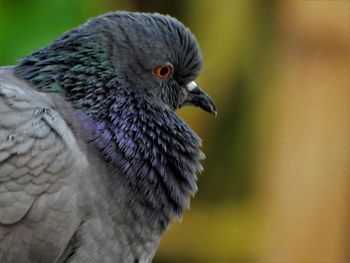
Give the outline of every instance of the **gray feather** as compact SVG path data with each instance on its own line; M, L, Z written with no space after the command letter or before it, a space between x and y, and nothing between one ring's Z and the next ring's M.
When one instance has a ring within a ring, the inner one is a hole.
M78 191L74 175L79 169L83 169L87 162L83 163L81 158L74 160L75 156L83 156L69 128L54 108L53 102L45 94L35 91L24 82L14 76L11 69L1 69L0 74L0 127L2 134L0 141L0 149L2 158L0 162L0 181L1 185L0 196L0 262L48 262L47 259L57 257L69 241L79 223L77 207L77 197L74 193Z
M200 151L201 141L188 125L175 114L175 110L185 105L196 105L211 113L216 112L214 102L194 82L200 71L202 63L200 51L195 38L187 28L174 18L157 14L114 12L92 19L85 24L68 32L47 46L22 59L16 67L0 68L0 263L28 262L33 263L138 262L147 263L152 261L162 235L172 221L181 217L183 210L189 206L190 197L197 191L196 173L203 171L200 161L205 155ZM168 70L165 78L154 71L160 66Z

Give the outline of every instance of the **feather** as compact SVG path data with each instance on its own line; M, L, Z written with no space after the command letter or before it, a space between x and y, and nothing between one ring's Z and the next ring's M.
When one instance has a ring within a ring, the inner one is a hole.
M92 19L85 24L66 33L49 45L22 59L15 67L0 68L0 263L25 262L76 262L151 262L158 246L161 236L173 220L181 217L183 210L188 207L190 198L197 191L196 174L202 170L200 162L205 156L200 150L201 140L184 121L175 114L174 110L192 102L212 113L215 109L212 99L196 86L192 95L186 87L198 76L202 62L199 47L193 35L177 19L157 14L114 12ZM153 73L153 66L165 65L175 72L166 79L158 79Z

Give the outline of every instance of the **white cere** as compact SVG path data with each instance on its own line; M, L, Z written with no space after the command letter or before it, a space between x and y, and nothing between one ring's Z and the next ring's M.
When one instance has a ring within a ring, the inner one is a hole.
M191 81L190 83L186 84L186 87L188 91L191 91L197 87L197 85L195 81Z

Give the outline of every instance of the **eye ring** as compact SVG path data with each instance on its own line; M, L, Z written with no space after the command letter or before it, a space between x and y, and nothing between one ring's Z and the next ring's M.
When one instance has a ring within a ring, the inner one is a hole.
M169 77L173 70L173 68L172 67L168 65L169 66L159 66L154 69L154 73L157 77L162 79L167 78Z

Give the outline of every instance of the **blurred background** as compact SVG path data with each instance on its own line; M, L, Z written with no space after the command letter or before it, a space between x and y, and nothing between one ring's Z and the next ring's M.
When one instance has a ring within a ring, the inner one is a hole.
M0 0L0 65L15 64L18 58L46 45L66 31L84 22L89 18L109 11L122 10L166 13L176 17L191 29L199 41L204 59L204 69L197 82L215 99L218 109L217 119L197 109L191 108L182 109L179 113L203 139L207 158L204 162L205 171L199 176L199 191L181 222L173 224L162 240L155 259L157 263L188 262L222 262L331 263L350 262L350 60L349 53L350 41L350 1L281 1L181 0L175 1L145 0L116 1L109 0L52 0L44 1L22 0Z

